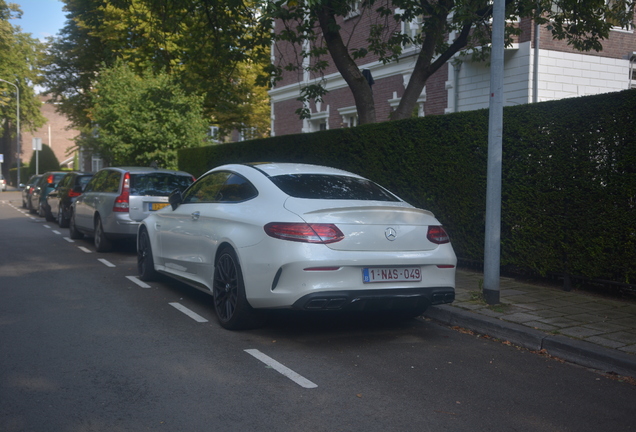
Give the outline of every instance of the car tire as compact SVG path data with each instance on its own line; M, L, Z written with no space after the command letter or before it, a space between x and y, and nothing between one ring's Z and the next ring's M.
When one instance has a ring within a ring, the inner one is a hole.
M72 211L71 216L69 222L69 237L74 240L82 239L85 236L78 230L77 230L75 222L75 215Z
M139 279L143 281L151 281L155 279L157 275L154 266L154 260L149 235L146 229L142 229L139 234L139 237L137 251L137 263Z
M94 240L94 245L97 252L109 252L112 248L112 242L107 238L103 228L103 225L99 216L97 216L95 221Z
M53 222L56 221L56 218L55 218L50 210L50 208L47 210L43 205L43 211L45 219L49 222Z
M67 228L69 225L69 221L68 219L64 217L63 207L60 205L58 209L57 222L60 228Z
M245 289L241 268L235 251L231 247L226 247L219 253L215 263L215 267L213 285L213 294L215 310L220 324L223 328L230 330L238 330L258 327L263 325L264 321L262 313L254 310L249 304L246 298Z

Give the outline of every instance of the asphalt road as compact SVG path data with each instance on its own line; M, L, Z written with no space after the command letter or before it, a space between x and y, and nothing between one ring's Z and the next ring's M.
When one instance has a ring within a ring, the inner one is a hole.
M21 211L19 199L9 202L3 193L0 197L0 431L74 432L87 431L560 431L636 430L636 418L633 414L636 386L531 352L423 321L387 322L359 317L329 317L277 314L266 328L230 333L217 324L210 296L167 279L143 287L128 277L136 275L136 258L133 246L124 244L110 254L97 254L89 240L70 242L68 230Z

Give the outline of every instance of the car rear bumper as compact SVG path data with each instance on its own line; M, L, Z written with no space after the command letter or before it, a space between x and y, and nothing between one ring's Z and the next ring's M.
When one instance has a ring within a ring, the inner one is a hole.
M423 288L391 289L369 290L331 291L313 293L302 297L293 304L292 308L297 310L326 311L375 311L410 310L423 311L431 305L450 303L455 300L455 290L451 287L427 287Z

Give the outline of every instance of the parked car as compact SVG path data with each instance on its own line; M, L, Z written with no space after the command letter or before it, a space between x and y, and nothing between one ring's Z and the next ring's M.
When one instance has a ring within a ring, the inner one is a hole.
M32 175L27 182L23 185L21 185L22 189L22 207L32 211L31 206L31 195L34 189L36 184L40 180L41 175Z
M45 218L48 221L53 221L54 219L47 202L46 199L49 193L54 190L57 184L69 171L52 171L50 172L45 172L37 182L30 196L30 212L36 212L40 216Z
M109 167L98 171L86 186L83 193L73 202L69 223L70 237L74 239L81 238L85 235L92 236L97 252L105 252L111 249L113 239L134 238L137 234L137 228L140 221L153 212L168 205L168 195L176 189L185 190L194 180L193 176L185 172L143 167Z
M6 191L7 186L6 181L3 176L4 175L0 174L0 191Z
M237 329L260 325L262 317L260 310L286 308L309 311L364 310L396 310L398 314L411 315L419 314L432 304L451 303L454 299L456 257L447 233L431 212L414 207L380 186L360 176L340 170L312 165L267 163L263 164L225 165L207 172L183 193L175 192L169 198L171 206L149 216L140 223L137 241L139 278L151 281L159 272L187 282L211 295L221 327Z
M72 204L79 195L83 192L84 188L93 176L93 173L77 172L68 172L59 182L56 188L48 194L46 199L48 208L60 227L64 228L68 227L69 223Z

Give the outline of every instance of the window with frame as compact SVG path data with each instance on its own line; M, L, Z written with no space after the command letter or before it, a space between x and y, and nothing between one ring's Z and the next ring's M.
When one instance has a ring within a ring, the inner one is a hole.
M422 34L423 15L417 15L414 20L408 21L401 21L401 30L402 34L407 36L412 39L418 38ZM397 8L395 11L395 15L401 15L405 12L403 9ZM408 43L404 45L404 48L410 48L414 47L414 43Z
M215 172L201 178L186 191L183 200L183 204L194 203L237 203L246 201L256 197L258 193L255 187L244 177L234 173L222 171L220 172Z

